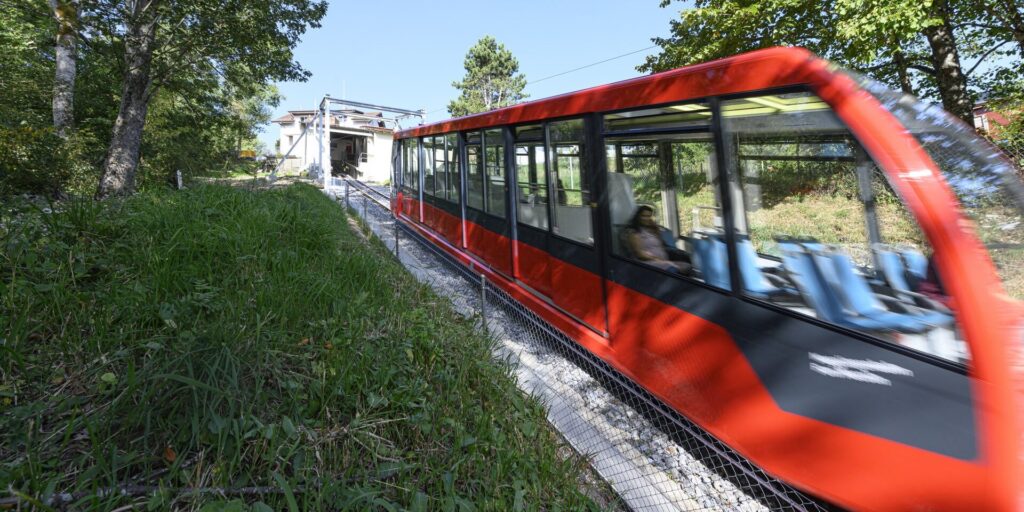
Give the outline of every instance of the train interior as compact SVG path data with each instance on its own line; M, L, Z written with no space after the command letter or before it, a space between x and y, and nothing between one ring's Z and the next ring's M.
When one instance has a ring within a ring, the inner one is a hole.
M586 184L585 160L582 149L583 121L575 120L549 124L550 151L545 151L542 127L537 125L516 128L515 161L517 210L519 222L546 231L551 223L551 232L568 239L587 244L594 244L591 215L590 194ZM555 196L552 202L548 197L552 188Z
M708 109L698 104L646 111L606 116L606 127L629 123L621 136L606 134L607 186L612 224L613 254L659 268L676 279L694 279L725 290L731 286L725 213L730 214L741 291L744 295L805 315L956 362L968 359L966 346L957 331L950 302L929 263L930 247L882 174L824 102L807 92L761 96L721 102L726 167L731 171L721 177L710 132L693 131L693 122ZM654 224L644 227L637 217L644 205L654 212ZM688 122L687 132L654 133L657 129ZM721 194L728 193L732 211L723 213Z

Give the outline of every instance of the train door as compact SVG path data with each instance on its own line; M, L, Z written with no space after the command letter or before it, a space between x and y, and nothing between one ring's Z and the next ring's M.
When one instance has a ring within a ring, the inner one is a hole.
M583 118L536 125L516 127L515 139L517 236L517 277L526 284L548 297L558 306L600 332L606 331L603 291L599 257L594 244L592 188L590 184L592 172L588 163Z
M446 194L449 204L447 209L448 213L445 226L446 236L458 247L465 247L463 195L462 190L462 168L461 164L462 156L460 137L457 132L445 134L446 144L446 156L448 171L448 178Z
M467 175L470 165L467 159L468 152L465 132L458 132L455 134L457 147L456 150L458 156L460 179L458 184L460 196L460 211L461 221L460 225L461 237L462 242L460 247L468 250L469 242L467 230L468 226L468 203L469 199L467 193L470 179Z
M424 161L424 223L447 240L455 244L461 244L461 213L459 205L457 158L451 147L454 138L445 135L423 138Z
M466 165L465 229L466 233L466 246L469 251L485 260L492 268L508 276L512 276L511 240L512 236L506 208L507 187L505 165L505 148L503 132L500 128L465 133Z
M443 174L437 171L435 156L435 138L431 136L421 139L422 153L423 185L423 203L422 207L423 215L422 222L432 229L437 231L438 219L436 195L439 189L443 195L444 186L443 181ZM443 160L441 170L443 173Z
M408 138L401 141L402 162L402 181L401 185L402 197L399 212L407 218L418 221L420 220L420 201L419 192L421 188L419 173L419 159L416 138Z
M423 158L422 139L412 139L411 156L411 160L414 164L414 172L417 185L417 195L415 217L418 222L422 223L424 219L425 184L426 182Z
M550 229L548 233L548 252L551 258L549 278L552 297L557 304L598 331L606 331L603 289L599 255L595 247L591 177L593 172L586 156L588 151L583 118L547 123L546 128L548 185L550 192Z
M515 277L523 284L546 296L551 296L550 277L550 268L547 233L549 228L548 198L549 194L546 166L546 156L543 125L537 124L515 127L514 132L516 225L516 247Z

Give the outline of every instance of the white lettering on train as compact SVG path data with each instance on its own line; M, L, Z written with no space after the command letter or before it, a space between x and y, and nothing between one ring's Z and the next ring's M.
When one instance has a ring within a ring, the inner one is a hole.
M830 377L852 380L861 382L888 386L892 386L892 381L874 372L892 375L913 376L913 371L894 364L882 361L851 359L840 356L827 356L815 353L809 353L810 362L809 366L812 371Z

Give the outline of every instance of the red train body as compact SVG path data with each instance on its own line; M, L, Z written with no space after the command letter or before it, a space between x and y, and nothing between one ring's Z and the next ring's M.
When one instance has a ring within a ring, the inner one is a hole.
M470 265L592 352L771 474L796 487L844 508L870 510L1014 510L1022 505L1021 404L1014 370L1021 341L1021 303L1012 298L1017 246L995 245L987 238L1018 239L1019 183L989 148L927 106L885 91L799 49L778 47L398 132L394 208L397 218L466 265ZM664 250L681 257L640 259L637 239L647 228L636 223L639 199L650 200L674 237ZM918 252L929 259L917 289L900 291L899 279L913 276L911 261ZM901 250L906 268L885 280L882 260ZM858 216L842 212L857 204L865 227L847 230L840 218L859 226ZM866 244L846 243L845 230L866 235ZM796 224L818 236L797 238ZM805 210L808 222L784 218ZM920 247L889 250L893 241ZM852 295L864 282L871 295ZM1004 203L973 198L1010 197Z

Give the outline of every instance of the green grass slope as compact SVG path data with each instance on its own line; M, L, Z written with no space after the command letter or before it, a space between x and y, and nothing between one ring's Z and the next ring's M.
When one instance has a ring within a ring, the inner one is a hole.
M145 509L189 508L245 510L376 509L446 510L575 509L595 507L580 489L581 459L560 457L566 450L547 426L541 407L517 392L509 370L491 361L490 344L427 288L405 273L380 244L366 239L339 208L313 187L299 185L279 190L254 192L210 185L180 192L146 193L118 203L69 202L54 213L32 210L0 221L0 509L21 503L103 511L135 503Z

